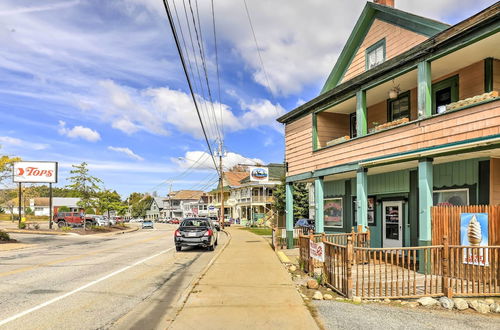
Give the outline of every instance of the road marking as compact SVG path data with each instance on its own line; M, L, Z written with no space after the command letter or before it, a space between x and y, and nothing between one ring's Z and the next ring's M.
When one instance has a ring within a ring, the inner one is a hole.
M171 247L156 254L143 259L136 262L130 265L113 272L105 276L84 285L65 294L52 299L22 312L0 321L0 327L8 323L26 315L47 306L83 290L103 281L121 273L127 270L147 261L165 253L173 249L175 247Z
M109 248L95 251L83 254L68 257L59 259L45 263L40 264L16 269L6 272L0 273L0 277L2 277L24 272L32 270L46 266L50 266L70 261L81 259L85 257L92 256L104 252L116 250L114 246L113 248ZM165 237L164 235L159 235L150 238L124 245L120 248L133 246L139 244L146 242L151 241Z

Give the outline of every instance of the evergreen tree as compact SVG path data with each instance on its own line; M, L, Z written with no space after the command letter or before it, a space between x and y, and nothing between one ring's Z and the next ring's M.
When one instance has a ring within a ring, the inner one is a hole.
M308 218L309 208L309 200L308 191L304 183L293 183L293 201L294 219L304 218ZM279 214L284 214L286 206L286 186L285 177L282 177L280 185L276 186L273 194L274 198L274 205L276 209L281 213Z

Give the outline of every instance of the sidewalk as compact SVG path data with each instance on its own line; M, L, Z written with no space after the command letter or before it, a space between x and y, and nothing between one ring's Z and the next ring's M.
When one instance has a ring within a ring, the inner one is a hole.
M264 239L252 233L236 228L227 228L233 239L195 287L189 297L184 307L171 325L170 329L318 329L317 325L297 291L288 273L284 268L276 255Z

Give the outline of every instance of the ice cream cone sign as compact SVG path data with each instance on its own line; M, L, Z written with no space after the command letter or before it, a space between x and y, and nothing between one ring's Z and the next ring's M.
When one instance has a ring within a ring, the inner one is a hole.
M467 230L467 234L469 242L471 246L479 246L482 240L481 227L481 226L476 217L476 215L473 215L468 225Z

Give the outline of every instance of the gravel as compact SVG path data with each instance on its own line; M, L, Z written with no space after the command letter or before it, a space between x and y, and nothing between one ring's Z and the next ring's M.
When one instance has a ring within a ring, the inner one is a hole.
M385 329L413 329L417 330L428 329L434 329L438 330L448 329L452 330L471 329L500 329L500 317L493 315L482 315L460 312L453 312L441 310L432 310L422 307L413 309L377 304L367 304L359 305L350 303L331 301L314 301L314 305L318 311L318 315L327 329Z

